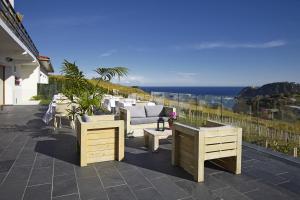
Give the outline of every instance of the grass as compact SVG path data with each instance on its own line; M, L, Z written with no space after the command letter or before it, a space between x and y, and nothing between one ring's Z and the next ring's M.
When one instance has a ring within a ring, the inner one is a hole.
M115 90L118 90L118 93L124 95L124 96L128 96L130 94L134 93L141 96L145 96L149 94L140 89L135 87L124 86L122 85L109 82L105 81L91 80L88 81L95 85L98 84L99 87L103 88L103 89L108 91L108 93L112 93L114 89Z
M39 105L49 105L51 101L52 100L48 98L43 96L44 95L38 95L34 96L30 99L40 101Z
M91 83L95 85L98 84L98 86L108 93L113 93L113 90L117 90L120 95L127 96L130 94L135 93L140 96L143 97L148 95L149 97L149 94L138 88L134 87L125 86L118 84L113 83L105 81L91 80L87 80ZM65 80L65 77L61 75L52 75L50 76L49 77L49 87L51 87L51 84L56 84L57 86L57 90L62 90L63 84ZM47 85L44 86L47 87Z
M223 118L232 118L239 121L256 124L267 127L283 130L290 132L295 132L300 133L300 121L294 122L294 123L277 120L269 120L250 116L245 114L237 113L234 112L230 110L223 109L222 114ZM221 114L221 110L220 108L214 109L216 108L211 108L207 106L199 105L193 102L180 102L173 100L168 99L164 99L164 104L167 105L178 107L194 112L196 111L210 115L220 116Z

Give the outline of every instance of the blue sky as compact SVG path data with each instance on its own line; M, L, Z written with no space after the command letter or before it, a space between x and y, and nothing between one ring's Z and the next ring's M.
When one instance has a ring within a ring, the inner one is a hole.
M17 10L24 14L24 23L42 55L46 55L51 57L56 73L60 72L61 64L64 59L76 62L89 78L95 76L94 69L99 66L124 66L130 68L130 75L120 83L132 85L167 86L235 86L258 85L278 81L291 81L300 82L300 0L229 0L225 1L213 0L206 1L144 0L111 0L107 1L97 0L80 1L76 0L58 0L44 1L32 0L26 1L16 0L15 5Z

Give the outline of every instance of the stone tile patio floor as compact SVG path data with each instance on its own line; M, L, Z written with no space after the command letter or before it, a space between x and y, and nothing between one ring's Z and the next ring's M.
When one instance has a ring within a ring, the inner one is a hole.
M93 200L108 199L112 200L123 199L133 200L176 199L199 199L203 200L218 199L242 200L247 199L300 199L300 169L277 160L268 157L254 150L244 147L243 148L242 175L234 175L222 170L210 163L206 163L205 172L205 183L198 183L192 181L192 177L180 168L171 166L171 144L169 140L163 141L158 153L149 153L143 146L143 140L139 138L126 140L126 153L124 162L118 162L114 161L95 164L82 168L78 167L78 155L76 151L76 138L70 128L64 127L56 131L42 123L41 118L46 109L39 106L12 106L0 111L0 200L26 199L50 200Z

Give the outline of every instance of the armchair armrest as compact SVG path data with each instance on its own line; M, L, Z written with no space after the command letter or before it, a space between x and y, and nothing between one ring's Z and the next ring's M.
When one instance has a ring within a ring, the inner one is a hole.
M102 121L115 120L115 116L113 115L91 115L93 116L89 116L89 119L93 122Z
M120 110L120 120L124 120L125 124L124 128L125 130L125 134L127 134L127 130L129 129L130 125L131 118L130 111L125 108L119 108Z

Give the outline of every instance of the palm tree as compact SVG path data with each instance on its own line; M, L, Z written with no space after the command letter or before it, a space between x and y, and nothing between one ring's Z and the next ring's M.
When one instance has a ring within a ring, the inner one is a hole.
M74 62L73 63L66 60L64 60L61 72L65 76L65 81L64 85L63 92L71 101L71 102L76 104L78 106L67 110L74 120L76 114L82 115L87 114L92 115L94 109L99 109L102 97L102 89L96 86L91 83L86 79L84 74Z
M113 78L117 76L119 80L122 77L127 76L129 69L125 67L99 67L94 71L98 73L99 77L96 78L96 79L104 81L111 81L112 79Z
M83 91L85 91L89 83L88 82L83 73L75 63L76 62L72 63L66 60L64 60L63 64L62 69L61 71L65 78L66 79L64 87L64 92L67 97L71 100L73 101L73 97L75 96L79 96L82 92Z

